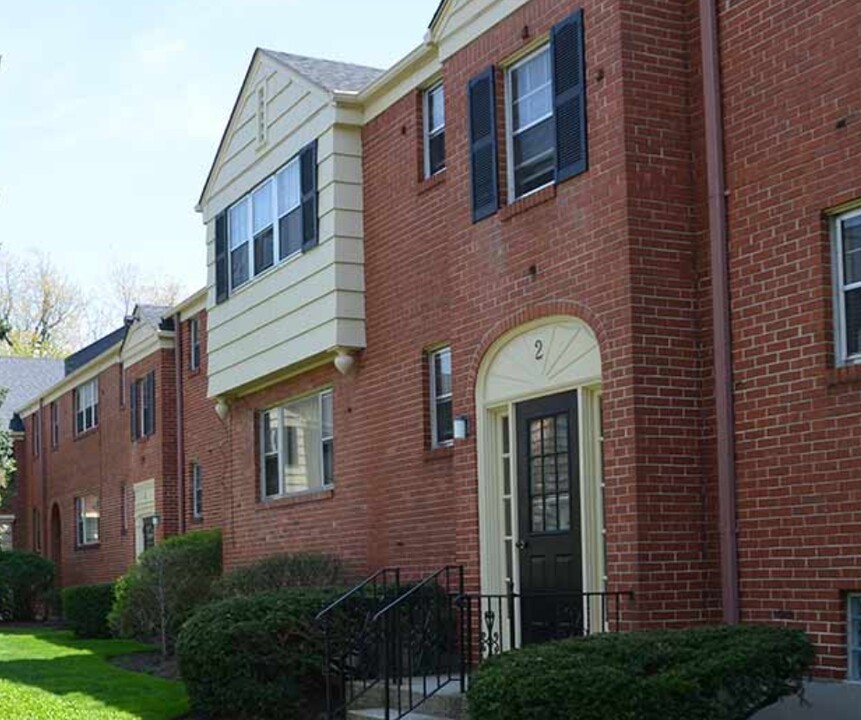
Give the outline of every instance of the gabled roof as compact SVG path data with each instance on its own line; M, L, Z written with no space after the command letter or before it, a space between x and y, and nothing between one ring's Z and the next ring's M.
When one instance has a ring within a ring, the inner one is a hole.
M441 0L429 24L429 28L433 29L437 22L440 18L442 14L445 7L449 0Z
M24 429L17 423L13 423L14 411L37 397L47 388L60 381L64 375L64 360L58 359L0 357L0 387L8 387L8 395L0 407L0 428Z
M352 64L322 59L300 56L261 48L257 48L253 53L222 134L199 198L197 206L198 211L202 206L206 192L213 178L218 162L226 143L233 119L240 106L245 88L252 74L258 55L264 55L279 64L290 69L312 85L330 95L338 92L356 93L385 72L383 70Z
M261 48L262 52L288 66L308 80L318 86L331 92L357 92L382 74L383 70L375 68L348 63L301 56Z
M69 356L65 360L65 375L69 375L90 362L124 340L127 327L124 325L86 347Z
M172 308L168 306L144 305L138 305L134 314L157 330L170 331L174 329L174 324L172 314Z

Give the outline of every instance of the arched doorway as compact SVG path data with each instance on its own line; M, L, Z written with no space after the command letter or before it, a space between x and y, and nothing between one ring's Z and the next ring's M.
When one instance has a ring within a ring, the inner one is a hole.
M601 592L605 590L601 434L601 355L596 335L584 321L570 316L553 316L525 324L499 338L486 353L479 369L476 385L480 540L482 593L491 594L506 593L510 588L520 594L569 593L572 597L580 593ZM533 619L525 601L517 609L520 641L542 640L540 610Z
M62 526L60 508L56 502L52 507L50 521L50 535L51 539L50 548L51 558L55 564L56 582L57 587L62 587L61 568L62 570Z

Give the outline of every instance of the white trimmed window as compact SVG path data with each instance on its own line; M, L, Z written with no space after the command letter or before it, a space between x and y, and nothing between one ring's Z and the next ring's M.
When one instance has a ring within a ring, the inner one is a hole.
M835 331L837 363L841 365L861 362L861 209L836 216L833 220L832 228L835 286L835 312L836 324Z
M99 421L98 414L98 379L96 378L77 387L74 392L75 426L75 430L76 434L81 434L96 427Z
M279 262L302 251L303 243L303 230L300 156L297 155L279 171L230 208L229 213L230 267L231 288L235 289Z
M34 457L39 457L41 452L41 410L37 410L32 417L33 441L33 453Z
M507 138L509 165L508 173L509 197L516 200L555 182L556 150L553 87L550 46L547 45L511 67L506 74L506 87L508 126Z
M50 403L51 442L52 449L57 449L59 445L60 424L59 421L59 407L57 401Z
M198 463L193 463L191 475L192 477L192 514L195 519L199 519L203 517L203 499L202 468Z
M201 355L200 330L199 319L196 317L189 320L189 369L193 371L200 369Z
M445 136L445 101L443 84L439 83L425 92L423 105L425 177L429 178L445 169L446 163Z
M849 657L848 672L848 678L853 681L861 681L861 594L853 594L848 596L848 615L847 619L848 639L848 653Z
M261 483L261 494L264 500L324 489L334 484L334 436L332 391L324 391L260 413Z
M452 361L450 348L443 348L429 354L430 382L430 411L431 447L449 446L453 441L452 384Z
M76 532L77 546L84 546L96 544L100 541L99 527L100 521L100 505L98 496L91 495L75 498Z

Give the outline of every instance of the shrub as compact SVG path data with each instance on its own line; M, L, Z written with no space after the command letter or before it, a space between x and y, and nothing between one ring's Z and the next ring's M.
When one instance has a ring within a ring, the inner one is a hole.
M322 638L314 623L315 614L336 596L338 592L309 588L283 590L251 597L235 597L219 601L199 609L183 626L177 645L179 666L195 711L213 718L318 718L321 709L322 687Z
M222 564L220 532L216 531L200 531L169 538L142 554L137 564L116 582L114 605L109 616L110 627L119 636L160 643L163 655L171 654L181 625L197 607L209 601L212 595L212 584L220 574Z
M114 601L114 585L110 583L72 587L63 589L61 593L63 613L64 618L78 638L105 638L110 636L110 628L108 622L108 617Z
M216 595L223 598L261 594L292 587L332 587L342 582L342 568L340 560L336 557L317 553L299 553L294 555L284 554L271 556L247 566L238 568L225 574L216 584Z
M604 635L528 647L490 660L481 668L471 682L469 692L470 717L474 720L661 720L743 720L784 696L799 692L801 676L813 661L814 651L803 632L774 627L750 626L744 627L706 627L680 631L663 631Z
M0 619L20 621L31 621L35 619L37 607L42 601L53 585L55 572L53 562L35 553L20 551L0 551Z

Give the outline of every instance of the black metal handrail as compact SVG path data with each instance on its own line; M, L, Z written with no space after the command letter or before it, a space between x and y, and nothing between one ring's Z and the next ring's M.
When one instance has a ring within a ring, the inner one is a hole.
M466 629L464 655L467 667L471 670L490 657L532 642L542 642L587 636L599 632L618 632L621 628L625 600L632 601L633 593L625 591L604 592L592 591L557 591L517 593L509 581L506 593L465 593L456 600L462 609Z
M379 628L382 645L382 662L384 714L385 720L400 720L453 682L459 682L461 692L465 691L466 659L463 651L464 617L457 599L464 595L464 572L462 566L446 566L429 575L377 612L371 623Z
M322 627L324 640L324 670L326 717L330 720L345 718L349 706L379 683L378 662L378 649L379 641L375 636L374 618L381 605L400 595L400 568L383 568L365 579L318 613L315 620Z

